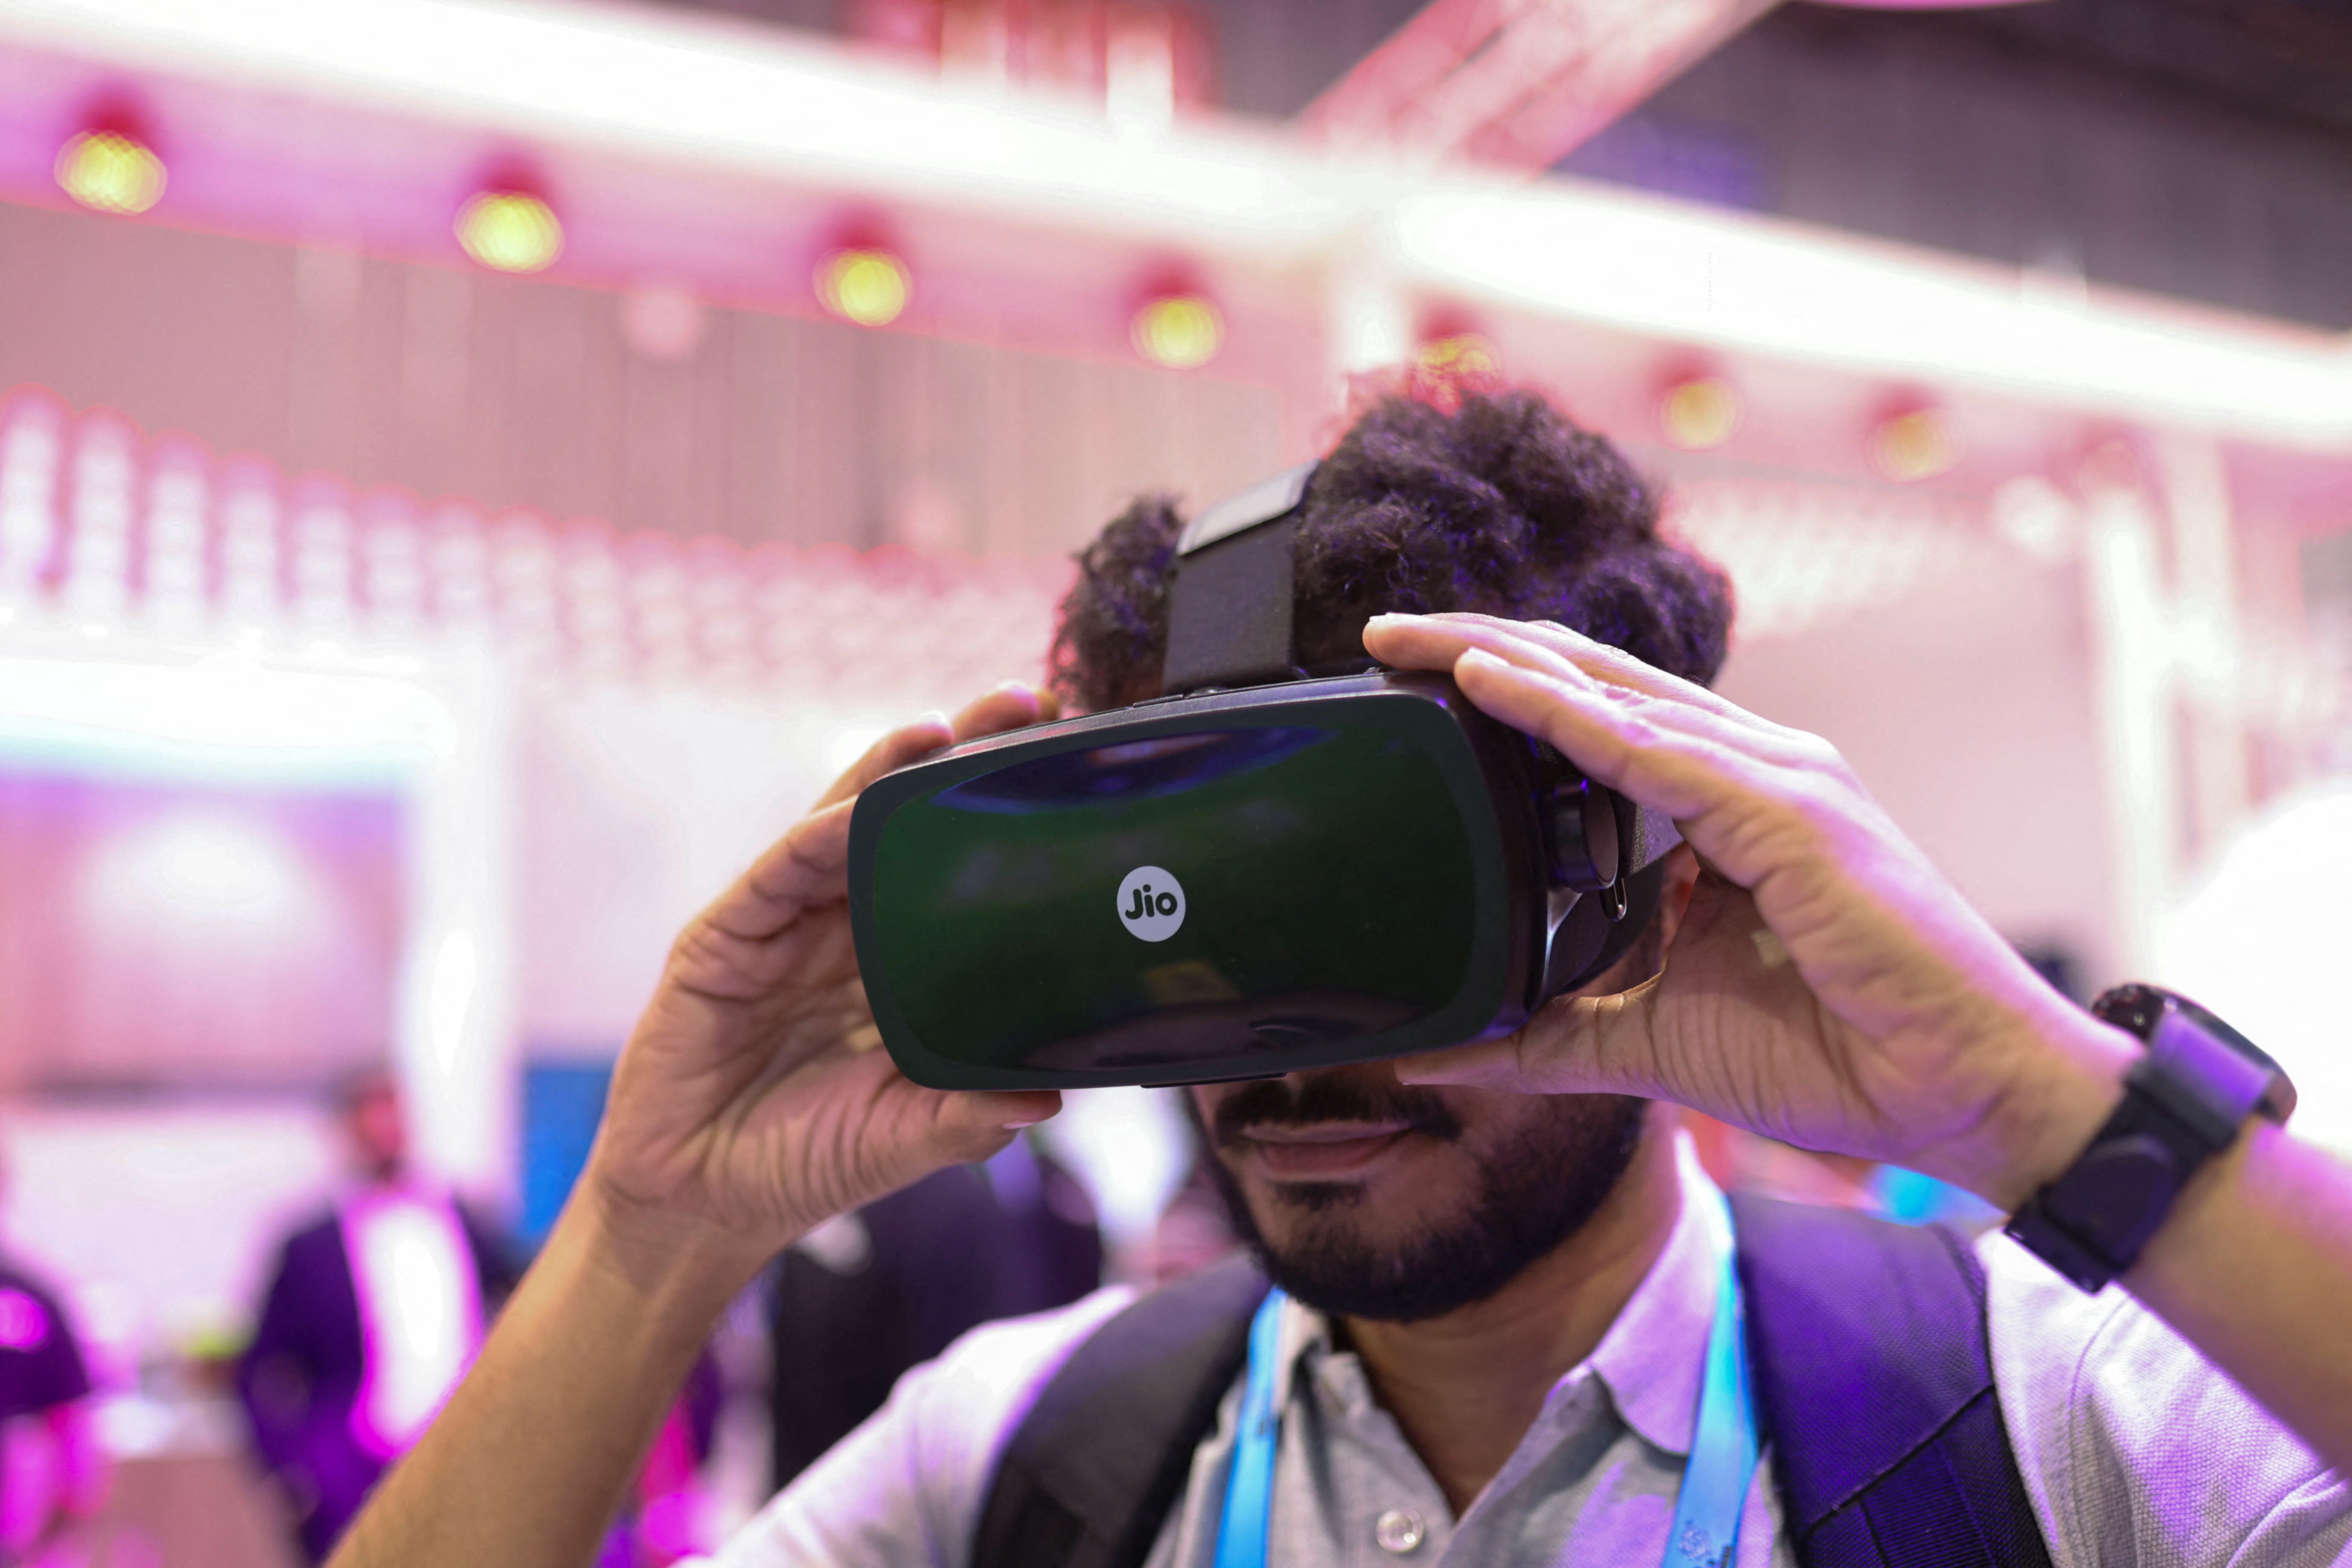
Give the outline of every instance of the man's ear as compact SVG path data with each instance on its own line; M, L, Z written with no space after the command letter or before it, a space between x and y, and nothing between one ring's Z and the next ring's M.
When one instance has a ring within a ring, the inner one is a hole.
M1669 953L1685 915L1701 868L1695 850L1685 842L1676 844L1664 858L1664 875L1657 915L1657 937L1662 953Z
M1644 983L1661 973L1687 908L1701 868L1695 852L1685 844L1678 844L1663 858L1664 875L1656 916L1623 956L1601 975L1569 994L1580 997L1620 994Z

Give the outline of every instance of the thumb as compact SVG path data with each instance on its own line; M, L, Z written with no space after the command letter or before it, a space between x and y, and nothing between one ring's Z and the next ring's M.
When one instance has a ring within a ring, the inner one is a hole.
M1649 1068L1649 1005L1660 981L1656 976L1630 991L1610 995L1561 997L1546 1006L1518 1032L1505 1038L1399 1058L1393 1066L1399 1081L1409 1084L1463 1086L1525 1093L1615 1093L1656 1098L1660 1090Z
M1061 1094L1055 1090L1027 1090L1020 1091L957 1091L945 1096L934 1125L937 1150L951 1161L968 1162L984 1160L1006 1147L1021 1130L1051 1118L1061 1110Z
M1457 1086L1522 1091L1529 1090L1518 1049L1524 1036L1516 1035L1501 1040L1467 1045L1396 1058L1391 1066L1399 1082L1409 1085Z

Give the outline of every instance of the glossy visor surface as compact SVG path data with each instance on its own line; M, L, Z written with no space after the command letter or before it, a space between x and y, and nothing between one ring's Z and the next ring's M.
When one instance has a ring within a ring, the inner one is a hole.
M1467 1038L1493 1018L1504 982L1493 936L1502 918L1501 853L1475 748L1448 708L1459 696L1388 689L1192 710L1184 704L1050 739L927 763L881 782L861 799L852 853L860 957L884 1036L905 1069L923 1082L1168 1081L1281 1069L1328 1048L1356 1054Z

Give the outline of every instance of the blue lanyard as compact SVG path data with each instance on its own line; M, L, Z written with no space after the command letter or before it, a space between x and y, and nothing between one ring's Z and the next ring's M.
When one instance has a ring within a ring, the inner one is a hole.
M1730 1568L1741 1516L1759 1456L1740 1290L1730 1247L1720 1262L1717 1296L1692 1442L1664 1555L1664 1568ZM1271 1290L1253 1318L1236 1444L1221 1519L1213 1568L1266 1568L1274 1464L1281 1421L1273 1397L1285 1293ZM1729 1207L1718 1195L1717 1202L1728 1234Z
M1748 1356L1742 1297L1735 1263L1736 1248L1727 1244L1719 1262L1716 1308L1708 1338L1706 1366L1689 1453L1664 1556L1664 1568L1730 1568L1744 1504L1759 1456ZM1718 1193L1713 1195L1727 1241L1734 1235L1728 1203Z
M1250 1330L1247 1367L1234 1453L1220 1524L1214 1568L1265 1568L1268 1552L1273 1468L1281 1422L1273 1399L1285 1291L1271 1289L1255 1314Z

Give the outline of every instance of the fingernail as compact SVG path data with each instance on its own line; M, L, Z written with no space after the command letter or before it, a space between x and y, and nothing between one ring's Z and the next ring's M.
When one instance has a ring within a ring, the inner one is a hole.
M1372 616L1368 622L1368 626L1380 626L1385 624L1394 624L1416 621L1423 618L1409 613L1398 612L1384 612Z
M998 693L1030 695L1033 689L1027 681L1017 679L1007 679L998 683L993 690Z
M924 712L918 717L915 722L921 725L930 725L944 729L951 728L950 721L948 716L943 710L932 710Z
M1464 650L1457 662L1500 668L1507 667L1507 661L1488 650L1477 647Z
M1009 1131L1020 1131L1035 1125L1047 1118L1041 1116L1033 1116L1007 1120L1000 1123L1003 1129Z

